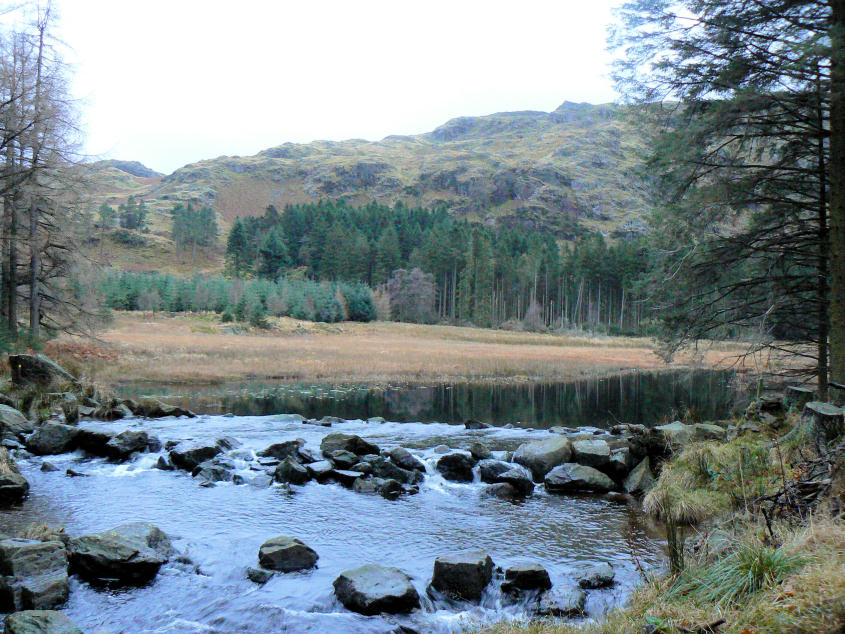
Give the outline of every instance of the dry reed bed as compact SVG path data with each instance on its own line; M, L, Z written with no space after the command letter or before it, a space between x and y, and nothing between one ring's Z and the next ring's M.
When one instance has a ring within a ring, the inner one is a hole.
M496 379L500 380L565 379L608 374L631 369L655 369L665 367L647 339L526 333L446 326L431 326L383 322L330 325L279 319L274 330L231 334L212 316L186 316L168 317L123 312L100 336L101 343L93 344L65 336L46 350L102 382L151 381L177 383L206 383L252 378L354 382ZM729 346L710 351L697 361L709 365L724 363L734 353ZM690 363L690 358L680 359L678 365Z

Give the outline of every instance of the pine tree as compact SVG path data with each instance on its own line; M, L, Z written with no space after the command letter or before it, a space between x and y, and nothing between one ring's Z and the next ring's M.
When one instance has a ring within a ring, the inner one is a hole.
M226 251L226 257L228 272L235 277L241 278L246 276L249 271L248 256L248 238L241 218L236 218L228 237Z
M263 278L277 280L283 271L290 266L290 260L287 248L281 233L278 229L274 229L266 236L259 249L259 260L257 272L258 276Z
M390 222L380 236L375 247L375 252L373 272L373 282L375 285L385 283L393 271L399 267L401 254L400 251L399 236L394 225Z

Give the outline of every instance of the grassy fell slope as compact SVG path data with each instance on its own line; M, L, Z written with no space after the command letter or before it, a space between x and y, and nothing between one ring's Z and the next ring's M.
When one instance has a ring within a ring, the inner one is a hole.
M124 165L122 178L114 174L121 166L107 165L98 172L104 183L96 185L98 205L106 191L110 202L117 195L139 194L151 208L150 223L153 231L166 239L169 228L168 211L176 201L212 205L218 213L224 233L237 216L262 214L268 204L308 203L327 198L344 198L355 204L403 202L412 206L445 207L458 216L478 221L552 232L561 239L574 237L579 229L588 228L609 233L641 227L646 202L632 175L645 139L618 106L565 103L553 112L522 111L453 119L430 133L411 136L390 136L376 143L362 140L318 141L306 144L286 143L247 157L220 157L189 164L162 178L139 178L137 167Z

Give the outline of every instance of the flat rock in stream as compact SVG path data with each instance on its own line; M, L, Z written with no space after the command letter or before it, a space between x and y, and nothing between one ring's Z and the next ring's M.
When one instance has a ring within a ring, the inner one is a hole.
M120 460L124 460L130 457L132 453L145 451L150 448L161 448L161 443L157 438L149 435L146 431L136 431L126 430L116 435L109 440L104 447L107 455L111 458Z
M259 563L263 568L283 572L291 572L309 569L315 567L319 557L317 553L297 538L286 536L278 536L267 541L260 547L258 557Z
M434 563L433 575L430 586L434 590L454 599L470 601L479 601L485 588L491 582L494 563L488 554L480 550L476 550L453 555L437 557Z
M215 457L221 453L221 449L214 443L207 444L197 443L180 443L172 449L169 454L171 461L176 467L190 472L200 464Z
M498 476L512 469L514 465L502 461L491 459L480 460L479 464L480 478L482 482L493 484L499 482Z
M419 596L408 575L397 568L389 567L373 564L368 564L342 572L333 583L334 590L339 601L349 610L366 615L385 613L397 614L410 612L420 606Z
M408 471L416 471L425 472L426 470L425 464L406 449L402 447L397 447L390 450L389 455L391 461L397 466Z
M616 485L607 475L593 468L573 463L567 463L555 468L546 475L544 482L547 491L554 493L606 492L615 489Z
M6 473L0 475L0 504L5 505L11 504L19 502L25 498L29 491L29 483L23 476L18 473Z
M306 468L291 457L287 457L275 468L274 475L274 480L281 483L286 483L300 485L307 483L311 478L311 476Z
M300 438L295 439L273 444L261 451L257 455L265 458L269 457L281 461L288 457L292 456L296 457L299 451L305 445L305 440Z
M501 587L504 592L513 593L517 593L521 591L544 590L548 590L553 586L548 571L541 565L537 563L529 564L520 564L509 566L505 571L505 578Z
M4 625L4 634L84 634L82 630L78 627L62 612L50 610L27 610L11 614L6 617Z
M594 589L606 587L613 585L615 574L612 566L606 562L600 562L598 563L590 564L581 571L576 578L577 583L581 588L588 589Z
M529 471L523 467L519 466L513 466L512 468L498 475L495 481L497 483L505 483L510 485L516 489L520 495L526 497L531 495L534 489L534 484Z
M122 525L110 530L73 539L70 543L70 554L71 570L88 581L115 582L131 584L143 584L154 578L163 564L167 562L173 551L169 537L154 525L147 522L135 522Z
M108 455L107 447L110 441L116 436L116 432L106 428L98 426L87 426L83 428L78 428L78 433L76 437L76 446L91 454L103 457Z
M570 618L585 616L585 608L587 596L585 592L579 588L570 588L563 590L555 589L543 593L540 598L537 609L537 615L542 616L563 617Z

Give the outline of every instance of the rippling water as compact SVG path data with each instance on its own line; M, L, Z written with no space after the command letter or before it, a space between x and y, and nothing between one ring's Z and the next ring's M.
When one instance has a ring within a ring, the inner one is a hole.
M227 434L245 443L238 450L252 453L280 440L301 437L315 450L325 434L339 431L358 434L386 448L403 445L422 457L429 469L420 493L394 501L354 493L335 484L310 483L287 493L279 486L264 488L226 483L203 489L187 472L165 472L152 468L159 454L143 454L124 466L72 454L46 458L62 470L48 473L40 472L41 458L20 460L20 468L31 484L31 495L21 508L0 515L0 531L11 531L35 522L63 525L71 536L107 529L128 521L149 520L171 535L185 562L168 563L150 586L116 591L96 589L74 578L66 611L86 632L391 632L401 623L422 632L454 632L474 624L526 616L525 604L506 604L495 583L488 588L481 606L436 603L424 598L423 610L406 617L365 617L349 612L333 597L332 582L342 570L370 562L399 567L410 574L422 598L431 576L434 557L470 548L485 548L498 566L537 560L547 567L556 586L569 587L578 564L599 559L613 563L619 583L611 589L590 591L587 610L594 617L625 598L639 579L635 558L645 570L663 566L663 544L630 507L601 497L563 497L546 495L541 486L522 504L480 497L481 483L457 484L445 481L432 469L437 456L431 449L438 444L467 448L474 439L484 439L492 449L508 449L530 439L549 437L545 430L495 429L472 431L447 424L343 422L329 429L304 424L294 415L120 421L108 425L117 430L142 427L166 440L214 439ZM320 556L317 570L276 576L263 587L246 580L246 568L257 565L258 547L276 535L293 535L314 548ZM248 460L236 461L240 473L255 475ZM63 471L70 467L91 477L68 478Z

